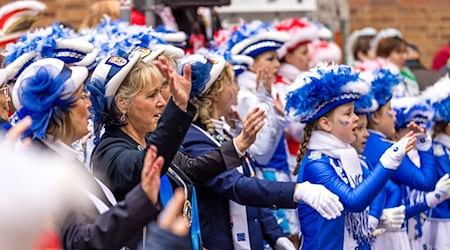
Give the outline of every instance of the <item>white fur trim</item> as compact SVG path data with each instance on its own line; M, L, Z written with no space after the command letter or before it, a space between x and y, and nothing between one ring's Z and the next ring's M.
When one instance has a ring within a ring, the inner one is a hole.
M7 78L7 73L6 69L0 69L0 86L4 84L6 82Z
M33 51L29 52L27 52L18 57L18 58L8 65L6 66L7 78L8 80L12 80L17 74L22 67L30 61L35 59L37 56L37 52Z
M33 1L25 0L23 1L15 1L2 6L0 9L0 18L4 17L7 14L19 9L26 9L35 10L40 12L45 10L46 9L46 5L45 4L38 1Z
M366 82L362 81L357 81L355 82L350 82L346 84L341 87L341 91L345 93L358 93L362 95L369 93L370 87Z
M158 48L160 49L151 50L150 54L149 54L142 58L142 61L147 64L148 64L154 61L157 57L163 53L164 53L164 49L162 48Z
M303 28L295 28L290 30L289 33L290 37L288 41L286 41L284 45L278 50L277 51L279 57L282 58L286 55L287 51L287 50L292 48L298 44L303 41L311 41L316 40L319 36L319 29L313 24L312 24L307 27Z
M69 39L61 39L57 41L56 42L56 47L59 48L65 48L74 50L82 52L87 54L88 53L92 52L94 50L94 46L90 43L80 38L73 38Z
M186 40L186 33L181 31L174 33L168 33L156 32L155 35L161 38L165 41L169 43L178 43L185 42Z
M448 74L445 75L445 76L441 78L434 84L425 89L420 96L422 100L429 100L432 104L441 102L442 101L446 99L450 96L450 79Z
M96 60L100 50L94 49L84 57L81 61L74 63L74 65L81 66L85 66L87 67L92 65Z
M318 64L316 63L323 61L328 63L332 62L336 63L340 63L340 62L342 58L342 51L339 46L335 43L331 41L320 41L318 40L313 42L308 45L309 53L311 58L310 61L310 67L314 67Z
M165 54L175 57L177 60L185 55L184 50L181 49L177 47L167 44L157 44L153 47L156 49L163 49Z
M264 40L271 40L283 43L289 40L289 34L285 32L273 31L266 31L268 32L263 32L253 36L249 37L234 45L231 50L231 53L235 55L240 54L242 54L243 50L253 44L256 44Z
M248 66L252 65L254 61L252 57L244 55L232 55L233 64L234 63L243 64Z

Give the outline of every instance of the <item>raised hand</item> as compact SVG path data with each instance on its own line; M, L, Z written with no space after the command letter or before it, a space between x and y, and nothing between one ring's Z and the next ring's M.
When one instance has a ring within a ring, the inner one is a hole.
M191 81L191 68L190 64L186 64L183 71L184 75L182 76L177 73L169 63L166 58L163 57L153 63L159 68L163 75L169 83L170 92L172 96L174 102L179 108L183 110L187 110L188 103L191 89L192 86Z
M248 113L244 120L243 125L243 129L241 133L234 139L235 144L240 152L244 152L255 142L257 134L261 129L264 124L263 121L265 118L265 111L256 107Z
M147 151L144 161L144 165L141 174L141 182L142 188L146 194L149 199L150 199L154 205L158 202L158 198L160 187L160 176L161 170L164 164L164 160L162 156L157 156L157 149L155 145L151 145Z
M426 151L430 149L432 145L432 140L431 135L427 133L426 128L422 127L418 125L414 122L410 122L407 126L410 130L411 131L415 133L417 138L416 147L419 151Z
M274 105L275 109L279 114L283 116L285 115L284 108L278 93L276 94L276 98L274 98Z
M385 168L393 170L396 170L400 164L407 152L414 148L415 143L417 138L413 131L409 131L406 135L401 138L398 142L394 143L391 147L386 150L380 158L380 162L383 166Z
M256 90L258 90L262 84L264 88L270 95L272 92L272 85L275 80L275 76L270 74L266 68L261 68L263 69L259 69L256 74Z
M294 202L303 201L318 212L321 216L328 220L338 218L343 210L343 204L339 201L339 197L331 192L322 185L318 184L312 184L309 182L303 182L297 184L295 188L294 195Z
M237 111L233 110L232 109L229 113L224 116L225 120L225 121L232 129L236 129L239 123L242 123L242 121Z
M28 117L25 117L8 130L6 134L5 139L3 143L7 145L12 145L19 141L21 137L27 129L31 127L32 123L32 121L31 117L27 116ZM30 138L26 138L23 142L23 146L29 145L31 142Z
M185 201L185 197L184 193L182 189L176 189L173 196L167 205L159 216L158 220L158 224L161 228L174 234L180 236L187 236L189 231L189 227L187 226L181 213L184 201Z

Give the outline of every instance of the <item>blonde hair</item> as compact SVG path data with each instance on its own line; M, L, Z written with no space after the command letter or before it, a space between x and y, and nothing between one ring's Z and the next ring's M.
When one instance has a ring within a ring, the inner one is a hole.
M308 151L308 146L312 132L313 131L315 126L314 123L307 123L304 129L304 133L302 139L301 138L301 142L297 155L297 163L295 168L293 172L294 175L297 175L301 162Z
M199 96L195 99L194 104L197 108L198 112L194 119L195 120L199 119L201 123L205 125L208 133L212 135L215 131L215 127L212 121L210 116L212 109L213 98L224 89L224 86L228 85L233 84L233 75L234 73L232 67L229 63L226 63L224 69L216 80L208 90L203 94Z
M55 137L52 139L60 139L64 140L66 138L71 138L75 136L75 131L73 122L71 114L71 109L76 106L77 99L77 95L80 89L84 87L83 83L72 95L73 100L71 100L73 107L67 112L62 112L58 115L54 111L51 117L47 129L46 134Z
M121 95L127 102L131 102L133 98L141 92L150 85L158 82L162 82L164 79L163 75L155 65L151 63L147 64L140 60L135 64L127 75L123 82L120 86L117 91L116 96ZM119 121L121 115L117 108L114 99L113 104L114 108L111 110L113 114L112 115L114 121Z
M92 28L99 24L106 14L114 20L118 20L120 17L120 2L116 0L106 0L104 1L99 1L92 4L89 10L89 12L80 25L78 29L79 31L86 28Z

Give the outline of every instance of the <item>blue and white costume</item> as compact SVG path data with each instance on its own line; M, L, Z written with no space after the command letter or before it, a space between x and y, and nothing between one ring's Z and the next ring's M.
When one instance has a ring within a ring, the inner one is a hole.
M423 245L429 249L448 249L450 245L450 238L447 236L450 231L450 200L448 199L430 209L426 220L423 226ZM433 120L436 124L440 123L447 131L448 122L450 122L450 111L449 107L450 99L450 80L448 74L423 92L422 98L428 101L432 106L434 111ZM442 177L446 174L450 173L450 136L444 131L437 131L437 133L433 139L433 151L436 161L436 169L438 177Z
M361 164L356 150L351 146L343 142L332 134L324 131L314 130L311 134L307 153L301 162L299 170L298 182L306 181L323 185L338 196L344 207L345 214L333 220L328 221L322 218L310 207L303 203L298 203L298 213L304 239L302 249L365 249L370 249L370 235L367 223L368 214L367 207L394 172L380 164L376 165L375 169L369 173ZM298 115L302 122L311 123L323 116L340 105L355 101L368 91L368 85L360 81L359 74L351 73L350 68L343 66L333 66L328 68L320 66L307 72L297 79L303 83L300 88L289 93L286 109Z

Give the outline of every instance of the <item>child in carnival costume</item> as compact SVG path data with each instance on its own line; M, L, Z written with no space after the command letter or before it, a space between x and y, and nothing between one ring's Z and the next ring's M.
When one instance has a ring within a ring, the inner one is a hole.
M436 199L432 196L437 193L444 198L447 194L444 185L448 182L443 178L437 184L434 193L427 194L422 191L413 189L407 186L402 187L401 193L403 202L406 206L406 227L412 250L418 250L423 249L422 244L423 226L424 214L422 213L446 199ZM417 97L406 97L404 98L395 98L391 100L392 107L396 114L396 123L397 139L409 131L409 124L413 122L429 130L433 115L432 107L423 100ZM417 168L421 168L421 161L417 149L412 149L407 155Z
M302 249L354 249L358 247L364 248L368 244L361 237L353 237L365 235L369 228L362 224L367 216L366 208L375 197L395 171L406 153L412 146L415 141L415 136L407 137L388 149L372 171L368 173L361 164L357 152L350 144L355 141L358 118L354 112L354 106L353 102L368 92L369 88L367 84L361 80L358 73L353 73L351 67L334 65L329 66L321 65L297 77L299 88L289 93L287 101L286 110L291 114L298 117L300 121L306 123L305 131L302 141L302 149L299 153L297 161L298 182L308 181L312 183L321 184L337 195L344 206L345 213L341 216L334 220L327 221L323 219L305 203L299 202L298 207L298 214L304 238Z
M432 136L433 140L433 153L436 160L436 169L438 177L445 178L450 172L450 128L449 124L450 120L450 80L448 74L433 85L429 87L422 93L421 98L429 102L434 111L433 120L434 123ZM449 208L450 202L447 196L443 196L444 202L430 209L426 220L423 226L423 249L446 249L450 244L448 233L450 230L450 212Z
M198 186L199 204L203 238L207 249L263 249L263 239L276 249L296 249L282 231L269 209L260 207L277 208L295 208L299 199L309 202L307 197L300 198L299 194L306 192L312 197L321 193L325 197L329 196L338 198L321 187L308 183L282 182L274 182L251 177L255 176L251 158L247 157L241 166L235 170L228 171L210 180L204 185ZM237 134L227 126L226 119L237 100L237 85L233 80L234 76L233 67L222 58L217 56L208 58L198 55L190 55L180 61L180 69L187 63L191 64L192 69L193 89L191 95L195 105L199 111L182 144L185 152L192 157L201 156L233 138ZM262 115L263 111L256 108L248 115ZM331 214L321 214L328 218ZM336 207L340 207L336 199Z
M378 106L377 110L368 114L368 122L369 136L366 147L363 152L365 158L369 165L373 166L380 160L381 156L386 149L392 146L393 142L391 139L395 139L396 133L395 127L396 115L391 106L391 101L395 87L400 83L401 79L399 76L386 69L381 68L370 71L366 71L364 75L367 82L371 84L371 91ZM431 153L431 138L425 133L425 129L420 127L414 123L410 123L406 128L415 132L419 138L416 147L420 156L421 168L417 168L411 160L407 156L402 160L400 166L392 177L392 181L395 186L388 184L387 189L395 188L390 192L398 195L387 195L384 199L380 199L376 205L371 206L372 224L372 228L381 220L382 210L385 208L390 208L399 207L405 204L402 202L401 191L405 186L427 192L433 191L436 180L436 176L433 169L433 159ZM405 229L394 229L389 231L378 237L375 243L376 247L381 249L394 247L396 249L409 249L409 241Z
M289 38L289 34L284 31L278 31L272 24L259 21L241 24L236 30L232 32L228 40L225 58L234 65L241 68L236 71L236 80L240 89L238 93L238 101L235 109L240 117L245 117L255 106L264 109L266 117L263 127L255 143L250 149L249 153L255 159L256 175L260 178L276 181L291 181L286 143L283 132L287 122L285 116L281 99L283 98L282 93L276 94L272 90L280 64L277 52ZM274 213L283 229L287 234L292 235L294 241L298 242L297 232L299 231L294 210L279 209Z

